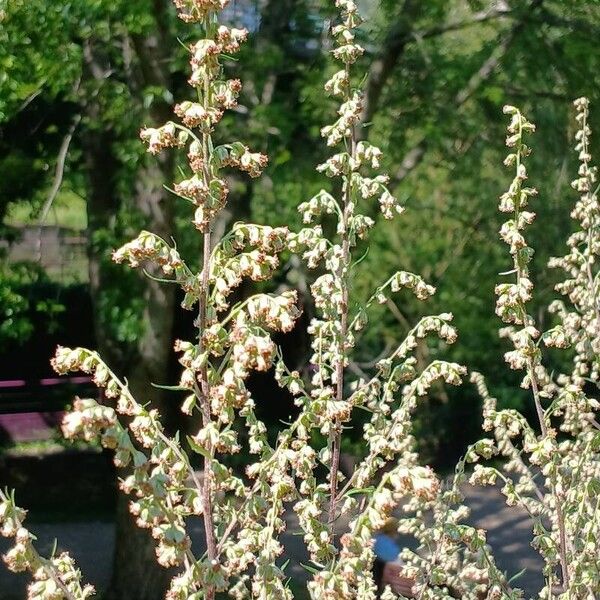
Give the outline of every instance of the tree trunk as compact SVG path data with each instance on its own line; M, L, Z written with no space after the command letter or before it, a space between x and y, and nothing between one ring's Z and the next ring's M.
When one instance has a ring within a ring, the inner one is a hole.
M144 316L145 331L132 350L136 358L125 362L123 354L107 334L98 306L100 296L116 282L110 281L103 264L106 258L99 255L92 242L96 233L102 229L110 226L116 208L114 184L114 160L111 154L111 140L101 134L91 134L86 144L86 151L90 185L88 200L90 288L93 301L97 345L102 355L120 375L127 378L134 396L142 403L149 402L163 413L165 405L161 393L150 384L166 382L173 320L174 288L147 279L143 290L145 311ZM157 564L154 550L155 544L149 532L138 528L128 510L129 498L119 492L117 501L115 549L111 584L105 596L106 600L157 600L163 597L171 574ZM170 209L157 182L162 180L163 174L159 166L145 168L139 175L138 207L149 216L147 227L162 235L170 235L172 222Z
M88 214L88 242L90 289L93 305L97 345L102 355L118 374L126 378L134 396L142 404L150 403L169 421L168 404L164 402L163 392L151 385L166 383L172 341L175 295L175 286L160 283L144 276L141 288L144 300L143 333L133 346L123 351L108 334L99 309L99 301L107 290L119 284L106 267L107 257L93 244L97 233L114 227L116 213L120 203L115 175L118 164L114 150L116 140L111 132L98 129L84 133L84 147L89 183L87 208ZM130 499L119 491L117 500L115 548L111 583L104 596L105 600L158 600L164 597L172 573L158 565L155 554L155 543L149 531L138 528L128 509ZM168 240L173 232L172 200L162 186L172 181L174 161L171 155L158 158L146 157L136 175L134 190L135 207L144 217L144 227ZM135 54L137 70L128 81L133 98L148 85L168 86L168 76L163 74L165 64L159 53L169 50L154 37L131 39ZM92 41L84 49L86 68L85 75L100 85L105 72L94 52ZM169 108L163 103L153 105L148 116L148 124L161 124L168 119ZM91 123L101 122L101 108L92 97L84 106ZM157 11L165 5L159 0L154 1ZM119 476L123 477L127 474L120 471Z

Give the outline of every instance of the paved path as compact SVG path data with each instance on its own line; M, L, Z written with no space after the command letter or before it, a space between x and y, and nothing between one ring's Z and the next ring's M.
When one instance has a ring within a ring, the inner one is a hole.
M526 568L525 573L519 578L519 586L525 590L527 598L535 596L543 584L541 576L541 562L537 554L530 546L530 523L526 514L518 509L506 507L497 488L468 488L466 492L467 502L473 512L469 522L488 531L488 539L500 568L513 575ZM44 524L35 522L30 528L38 537L37 547L44 553L50 552L55 538L59 539L59 549L68 549L84 573L85 580L95 585L98 590L105 589L110 577L112 553L114 542L114 525L110 522L79 522ZM300 580L306 578L306 572L300 563L307 563L307 558L301 536L292 535L298 528L294 521L290 520L283 540L290 563L288 569L289 575ZM2 562L0 566L0 600L24 600L27 577L9 573ZM202 533L200 523L195 523L190 527L194 545L200 546ZM5 540L0 540L0 551L6 550Z

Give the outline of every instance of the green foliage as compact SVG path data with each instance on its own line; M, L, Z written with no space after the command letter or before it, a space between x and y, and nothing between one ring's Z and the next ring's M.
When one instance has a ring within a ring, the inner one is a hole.
M548 0L533 11L530 1L511 3L511 16L499 16L470 23L489 3L463 0L419 2L389 1L362 3L370 21L361 39L368 50L359 67L366 78L372 77L374 59L388 60L380 95L364 134L378 140L397 195L408 208L402 228L386 224L376 229L357 292L367 294L382 266L394 257L439 288L432 307L452 310L463 343L453 349L453 358L484 370L507 345L490 334L496 326L488 308L497 274L510 268L496 243L499 220L493 205L503 183L497 168L502 151L500 107L505 103L520 104L544 132L544 145L532 158L531 169L546 173L540 184L539 225L532 228L531 239L536 251L535 264L544 265L570 230L568 214L572 198L566 174L575 167L565 142L572 129L568 122L568 104L574 95L586 94L594 105L599 99L600 58L595 50L600 10L596 2ZM170 4L98 0L92 2L3 0L0 33L0 113L6 134L0 146L0 215L4 215L9 204L29 203L34 220L49 188L60 141L73 116L93 100L99 107L94 119L84 116L71 144L62 188L88 199L93 191L82 152L86 136L105 135L114 159L114 211L106 217L102 244L94 242L94 251L103 256L143 226L145 216L132 216L137 178L146 161L135 138L140 123L152 124L157 107L185 94L186 51L178 42L191 43L194 34L178 23L170 6L158 17L154 8ZM216 140L229 139L241 129L248 143L271 156L266 177L255 182L232 177L231 220L248 216L260 223L300 225L295 207L322 187L312 167L324 157L318 130L334 106L323 95L319 84L331 74L323 22L333 14L327 0L279 0L257 4L249 0L238 0L230 13L252 21L256 31L238 59L225 62L228 77L238 77L243 63L245 83L238 112L226 114ZM119 285L103 287L98 303L107 331L127 347L140 332L142 324L133 317L139 306L139 281L131 279L136 298L132 303ZM369 361L404 331L396 315L383 309L373 315L371 333L360 340L363 361ZM473 400L462 394L440 397L422 413L423 430L431 432L433 452L448 432L426 423L453 424L444 417ZM159 31L170 58L160 64L165 83L147 82L136 44ZM506 406L522 405L510 375L492 376L494 390ZM196 238L181 229L182 217L175 220L181 251L194 264L200 254ZM555 275L539 268L535 280L540 307L547 302ZM416 146L423 146L423 156L405 175L396 177L405 158ZM103 78L92 78L85 52L91 45ZM417 302L405 305L403 315L409 322L420 314ZM486 75L477 77L482 67L497 59ZM24 215L29 209L10 208L9 215ZM431 348L433 358L444 348ZM597 112L591 126L598 129ZM456 98L469 89L463 102ZM117 303L118 313L107 309ZM295 280L305 275L291 272Z
M59 300L44 296L40 297L39 290L44 289L50 280L39 266L24 262L9 264L3 258L0 262L0 348L6 347L9 343L16 344L21 344L29 340L35 330L33 323L35 318L42 323L42 330L36 333L54 333L58 327L58 319L65 309L64 305Z
M8 268L4 265L0 271L0 345L9 340L27 340L33 331L33 327L30 321L28 312L30 307L27 298L17 291L23 282L23 270L19 268Z

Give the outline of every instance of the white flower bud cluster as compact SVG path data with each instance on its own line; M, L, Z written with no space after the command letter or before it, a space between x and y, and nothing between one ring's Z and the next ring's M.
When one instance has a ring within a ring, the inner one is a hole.
M426 283L425 282L422 277L406 271L399 271L394 274L390 280L390 291L397 292L404 288L411 289L419 300L425 300L433 295L436 291L434 287ZM377 301L381 301L379 297Z
M150 232L142 231L135 239L113 252L112 258L115 263L126 263L133 268L137 268L147 262L157 266L165 276L169 277L179 284L185 295L182 307L190 311L198 299L199 283L197 278L184 262L176 248L169 246L162 238Z
M324 88L327 94L331 96L344 96L349 88L350 82L347 70L343 69L336 72L325 84Z
M228 5L230 0L174 0L174 3L178 11L178 16L185 22L189 23L202 21L211 13L223 9Z
M302 258L306 261L308 268L313 269L317 267L327 254L330 243L323 235L323 229L319 224L311 228L304 228L299 233L291 235L289 243L289 249L294 252L302 252Z
M533 318L527 313L527 303L531 300L533 285L529 277L528 265L534 252L528 247L522 232L528 224L533 222L536 214L523 210L529 196L535 195L535 190L524 188L523 183L527 178L527 170L522 160L531 153L524 140L525 134L535 131L535 126L525 118L519 110L512 106L504 106L504 112L511 116L506 143L513 151L505 159L505 165L515 167L515 176L508 191L501 198L499 209L504 212L512 210L513 218L504 223L500 231L501 237L509 247L513 262L513 270L509 273L514 273L516 277L515 283L504 283L497 285L495 291L497 296L496 313L504 322L522 326L520 330L509 329L505 332L514 345L514 350L506 353L504 357L511 369L526 371L522 387L532 389L535 404L543 434L547 426L546 418L543 414L540 398L553 396L554 386L541 363L541 354L537 343L540 333L535 327Z
M546 339L548 345L573 347L575 351L572 363L572 371L557 378L559 390L551 414L560 419L560 429L568 435L563 439L552 436L530 449L548 479L555 481L557 493L551 500L550 517L553 526L550 535L539 534L535 540L540 551L562 564L566 559L570 575L568 585L563 585L566 595L585 597L593 590L600 590L600 574L597 567L597 555L600 542L600 523L594 516L597 510L597 501L593 499L592 489L596 490L600 472L600 461L597 442L599 402L587 394L588 382L598 382L600 366L600 317L598 301L597 258L600 253L600 239L598 229L598 207L596 183L597 171L591 165L590 142L591 130L588 124L589 104L586 98L580 98L574 102L579 128L576 134L576 150L580 163L577 177L571 185L580 195L570 216L578 222L578 230L568 238L569 253L564 257L551 259L550 267L559 267L565 271L567 279L556 286L556 290L565 296L569 303L555 302L550 308L559 318L559 324ZM562 537L567 539L564 555L556 556L556 547L561 548Z
M249 148L240 142L235 143L219 147L215 150L215 164L217 164L217 159L220 166L230 166L245 172L253 178L259 177L268 164L268 158L265 154L251 152Z
M469 515L469 509L462 504L463 500L461 490L468 478L465 472L465 460L458 463L454 477L435 494L428 498L415 497L403 506L404 515L399 522L399 532L417 538L419 545L416 551L405 549L400 556L407 562L402 574L413 579L412 593L425 598L446 598L450 597L483 598L491 587L495 585L504 590L510 591L505 575L498 570L486 544L485 532L462 523ZM487 441L469 449L468 454L475 456L480 452L486 456L493 452L492 445ZM475 470L480 471L478 464Z
M230 54L236 53L240 50L241 44L247 40L248 32L246 29L234 28L229 28L223 25L220 25L217 30L216 40L220 46L220 52Z
M321 189L310 201L302 203L298 206L298 211L302 214L304 223L311 223L315 218L320 216L323 214L334 214L338 207L335 198L325 190Z
M295 320L299 317L300 313L297 307L297 292L293 291L288 291L276 296L262 294L256 295L249 299L246 308L248 316L248 320L252 323L275 331L288 332L292 330L294 326Z
M435 288L424 281L422 277L406 271L398 271L383 284L377 288L364 307L360 307L357 314L351 323L351 330L360 331L368 324L368 310L374 302L385 304L388 300L386 293L388 288L393 292L398 292L403 288L411 289L419 300L425 300L435 293ZM415 346L414 334L418 333L418 337L423 337L424 328L433 326L437 331L436 317L428 317L420 323L418 328L407 337L404 343L411 349ZM445 340L449 343L453 343L456 338L456 332L448 323L441 325L440 338ZM449 314L438 317L443 321L451 321L453 315Z
M135 447L127 430L119 423L114 409L100 405L94 400L76 400L72 412L65 415L62 428L65 436L70 439L80 438L88 441L99 439L102 445L115 451L114 462L119 467L133 466L133 473L122 480L120 486L125 493L134 494L137 498L129 505L139 527L149 528L157 542L156 554L159 563L167 567L181 564L190 546L190 540L185 530L184 515L201 513L197 490L190 487L188 481L194 474L185 453L176 440L168 438L164 433L156 411L148 411L136 402L129 391L95 354L82 349L59 348L52 365L60 373L81 370L93 374L97 384L105 388L106 395L117 399L117 411L132 418L127 427L139 445L149 451L149 457Z
M183 402L182 411L189 415L198 404L198 387L201 383L203 369L207 368L212 379L218 371L210 365L210 357L226 356L219 369L221 376L211 387L209 398L211 414L222 425L230 425L234 419L234 409L243 409L245 419L254 421L248 424L251 429L251 449L255 453L257 446L262 446L262 439L256 438L256 433L264 434L266 430L262 424L254 420L253 403L244 383L252 370L263 371L270 369L277 354L277 349L267 330L288 332L293 328L299 312L296 306L297 293L289 291L277 296L262 294L251 297L231 315L233 323L229 331L224 323L216 323L207 328L202 335L202 351L199 345L190 342L176 341L175 350L181 353L179 361L184 368L179 384L181 388L194 392ZM237 452L239 448L234 437L229 434L224 438L218 438L218 452ZM197 445L205 447L206 437Z
M446 384L459 385L462 383L462 378L466 373L466 368L458 364L437 360L429 364L413 382L404 388L403 393L403 397L407 402L408 406L412 406L417 397L426 395L435 381L442 379Z
M221 210L225 205L229 193L229 189L225 181L219 178L215 178L207 183L204 177L195 174L190 178L174 184L174 190L177 195L189 201L197 207L194 214L193 222L197 229L204 230Z
M524 312L524 305L532 298L531 293L533 289L533 283L526 277L520 277L517 283L513 284L504 283L496 285L495 292L498 297L496 304L496 314L501 317L504 322L523 325L527 319L527 315L523 316Z
M140 139L148 145L148 151L152 154L157 154L167 148L171 148L182 147L187 139L187 134L180 135L181 132L178 132L176 126L173 122L169 122L158 128L145 128L140 131Z
M234 289L240 285L245 277L249 278L254 281L261 281L269 278L279 264L278 254L287 247L287 241L290 236L288 229L284 227L275 228L250 224L235 224L229 235L225 237L213 251L210 263L209 283L213 286L213 301L217 311L222 311L229 308L228 297ZM249 247L254 247L254 250L243 252Z
M451 590L460 597L471 598L485 592L491 580L504 587L506 583L505 577L495 566L486 546L484 532L459 523L469 514L463 505L456 505L463 499L458 492L458 484L465 479L462 470L457 476L451 490L443 493L439 481L430 469L417 466L410 467L399 465L383 476L380 483L370 496L359 514L351 521L349 531L342 536L339 556L329 569L317 572L308 587L314 598L371 599L375 597L370 574L370 566L373 560L372 543L373 532L382 527L390 513L404 500L403 512L408 515L401 518L398 525L399 532L416 536L420 544L419 552L403 551L403 558L407 561L402 573L404 577L413 579L413 593L422 593L424 598L447 598L442 589ZM398 597L390 592L387 597L392 598Z
M321 128L321 135L327 139L327 145L332 147L337 145L343 140L351 135L353 128L359 123L361 114L363 109L361 94L355 91L348 100L342 104L338 112L340 118L332 125Z
M27 600L85 600L94 596L95 591L92 585L82 585L82 576L73 559L66 553L54 555L50 558L45 558L39 555L33 544L36 538L23 524L26 512L15 504L14 495L0 489L0 533L3 537L14 538L14 545L1 557L9 569L15 573L28 571L33 575L33 580L27 588Z
M188 160L192 176L174 184L174 193L196 205L193 222L199 230L204 231L225 205L229 192L228 186L219 172L224 167L235 167L254 177L260 176L268 161L266 155L252 152L240 142L214 148L208 142L211 133L222 118L224 110L235 108L242 83L238 79L223 80L219 57L223 53L236 53L247 37L247 30L215 25L214 13L227 3L222 0L174 0L181 18L188 22L203 22L207 36L190 47L192 74L189 80L191 86L197 88L198 100L181 102L175 106L174 113L182 119L182 124L170 122L159 128L144 128L140 135L151 153L156 154L165 148L189 146Z
M176 105L174 109L174 113L181 118L185 126L189 128L198 128L202 131L211 132L215 125L219 123L223 115L222 111L215 107L211 107L207 109L201 104L197 102L186 101Z
M337 41L336 47L333 51L334 57L341 62L345 63L346 67L352 64L364 53L364 48L355 42L355 34L354 30L362 23L362 19L359 14L357 4L352 0L336 0L335 5L340 9L342 22L332 29L332 34ZM345 73L348 73L348 69L346 68Z
M220 71L219 56L220 47L214 37L210 37L198 41L190 47L191 57L190 62L192 73L188 81L189 85L198 88L202 88L205 92L211 88L211 83L217 80ZM210 105L207 102L206 107Z

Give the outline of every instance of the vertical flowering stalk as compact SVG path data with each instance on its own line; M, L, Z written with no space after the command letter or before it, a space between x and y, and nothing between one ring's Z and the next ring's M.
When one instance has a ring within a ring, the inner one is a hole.
M437 360L417 373L414 351L419 341L434 333L450 344L457 338L448 313L423 318L393 351L378 362L372 378L352 379L348 372L356 337L367 325L369 307L376 302L385 304L388 293L407 289L424 301L436 290L412 272L398 271L381 284L363 306L352 294L357 268L353 252L360 240L365 240L375 223L368 213L368 200L377 199L383 218L390 219L404 211L387 187L388 176L378 172L382 151L357 135L362 109L362 89L354 84L354 66L364 49L356 42L357 28L361 23L356 3L351 0L335 0L340 16L331 31L336 43L332 55L343 65L325 85L325 91L340 101L336 122L321 129L329 147L340 149L316 169L334 181L334 193L323 190L298 207L307 226L295 237L293 247L302 248L309 267L314 268L323 263L324 271L310 287L318 315L310 323L312 380L309 395L300 395L297 401L307 418L296 434L298 444L308 444L310 429L317 429L327 437L328 443L318 454L318 460L327 467L328 477L321 483L316 476L305 478L299 488L302 498L295 506L311 558L318 568L308 588L312 598L342 600L374 598L375 590L370 569L373 561L372 536L403 498L415 496L431 502L439 490L439 482L431 469L418 465L411 433L411 415L420 397L426 395L435 381L441 379L450 384L458 384L465 369L458 365ZM342 431L349 426L355 408L365 409L373 415L364 429L366 456L348 480L344 482L339 466ZM329 215L337 222L333 239L324 238L322 225L313 222ZM340 550L336 546L336 534L341 534L341 516L352 518L348 528L340 537ZM397 463L387 475L376 481L376 475L387 462Z
M357 142L356 128L359 124L362 110L362 91L353 87L351 67L365 50L355 40L355 29L362 23L356 4L351 0L337 0L336 5L340 11L341 21L331 30L337 44L332 55L344 65L326 84L325 89L330 95L341 99L337 122L321 129L329 147L342 146L342 150L317 169L329 177L341 179L341 201L323 190L315 198L299 207L307 223L320 212L333 213L337 216L337 240L330 245L325 258L328 273L317 280L312 287L316 305L322 312L323 320L315 321L311 326L315 339L313 359L317 370L313 380L323 398L328 398L329 422L323 430L328 435L329 491L328 523L333 532L337 505L341 436L343 424L350 419L351 406L345 397L345 372L348 362L348 353L354 345L354 338L349 329L349 321L352 249L357 238L364 237L373 223L372 219L357 212L357 203L360 197L366 198L378 196L385 216L391 218L402 210L386 188L387 176L381 175L372 179L363 178L360 173L361 167L378 168L381 151L366 142ZM322 229L316 228L315 235L320 236Z
M515 168L515 176L508 191L500 197L500 211L512 213L513 217L502 225L500 235L510 248L516 280L514 284L501 284L496 287L497 300L496 313L506 322L522 328L511 327L504 331L511 339L515 347L514 351L506 353L505 358L512 369L525 369L526 375L521 386L531 389L541 432L540 440L533 436L527 425L505 411L495 412L495 403L490 405L489 411L494 418L508 416L500 428L512 423L513 430L524 433L524 450L529 452L531 462L542 466L551 494L551 508L548 516L558 531L558 550L563 589L569 589L570 581L567 530L563 507L566 492L563 469L559 468L563 460L562 451L556 441L556 433L550 422L551 410L544 411L541 398L554 398L557 388L544 369L538 344L539 332L535 327L533 318L528 314L526 306L531 297L533 285L529 278L528 265L533 254L526 241L522 232L535 219L535 214L526 210L529 198L537 194L536 190L523 186L528 176L523 160L531 152L524 140L524 135L536 129L516 107L506 106L503 111L511 116L506 143L511 150L504 163ZM527 478L531 479L530 475L516 459L509 436L496 435L497 439L502 440L509 457L512 453L511 465L522 471Z
M552 413L562 417L560 428L570 437L563 443L564 453L564 513L567 517L567 529L578 533L570 538L569 568L571 575L571 586L568 591L575 596L585 594L600 587L600 573L597 568L596 545L600 540L600 523L597 517L598 504L592 489L600 479L600 459L597 440L600 426L596 412L600 409L600 402L585 392L588 383L594 383L597 390L600 364L600 316L598 292L598 271L596 263L600 250L600 233L598 225L597 168L591 165L590 140L592 132L588 124L590 102L582 97L574 101L578 126L575 148L579 160L578 177L570 184L580 195L570 215L578 224L578 228L567 240L569 251L564 257L551 259L549 266L562 268L568 277L554 288L568 299L569 307L566 302L554 301L549 310L559 314L559 324L545 335L545 345L561 348L573 346L575 350L570 373L560 375L557 379L561 391L552 409Z
M533 285L529 277L528 265L533 255L533 250L528 246L523 233L524 229L535 220L535 213L527 210L529 198L537 195L537 189L524 186L528 176L524 160L530 154L530 149L525 143L525 134L535 131L535 126L526 119L519 110L511 106L505 106L503 111L511 116L506 144L511 150L504 162L506 166L515 167L515 175L508 191L501 196L499 206L500 212L511 213L512 217L501 226L500 235L509 248L513 261L513 271L515 278L515 284L498 284L495 289L497 297L496 312L504 322L522 327L518 330L510 328L503 332L511 337L516 350L506 354L505 358L511 369L524 369L527 375L523 385L531 388L542 436L546 437L548 433L548 424L542 407L539 381L542 370L541 363L541 355L536 342L540 334L534 325L534 320L527 312L527 304L532 296Z
M501 196L501 210L515 213L515 218L503 225L501 233L515 257L516 284L499 285L498 312L506 321L523 326L524 331L508 331L516 345L515 351L506 354L511 367L525 369L527 373L522 386L540 390L535 408L540 408L542 396L552 399L539 426L546 435L538 436L523 416L515 410L498 410L496 400L489 393L480 374L472 373L472 379L483 399L484 430L494 432L495 446L489 439L479 442L508 459L502 470L476 465L470 482L485 485L501 480L508 505L519 505L529 513L533 523L533 543L544 559L547 584L542 597L577 598L595 597L600 586L596 544L600 539L597 492L600 473L596 413L600 403L584 393L585 375L596 373L597 323L597 284L593 269L599 245L594 169L590 166L588 112L588 102L583 98L575 102L579 127L576 148L580 158L579 176L572 185L581 195L572 213L581 226L568 240L570 251L564 258L551 260L551 265L563 268L570 277L555 288L570 299L572 307L569 311L564 303L555 301L550 310L558 313L561 323L541 336L546 345L561 348L575 346L571 373L559 375L553 383L543 368L533 321L526 313L525 303L530 297L531 286L521 279L527 275L519 261L518 252L525 250L525 260L530 256L521 232L528 219L520 220L524 203L533 192L521 186L526 176L521 160L528 152L522 137L523 131L533 128L516 108L510 107L504 109L512 116L507 143L516 150L507 157L507 164L516 165L517 175L508 193ZM562 439L557 441L554 423L563 431ZM562 577L557 581L554 571L559 563Z
M140 136L153 155L169 148L187 148L188 173L172 186L174 195L193 207L193 224L203 237L201 268L196 273L173 246L147 230L114 252L113 259L134 268L152 265L185 292L182 308L197 311L195 340L177 340L175 347L182 369L178 389L187 393L181 408L185 415L200 414L201 428L186 440L192 451L202 456L203 480L198 478L178 437L166 436L156 410L148 409L135 400L128 388L96 353L85 349L59 348L52 365L60 373L81 370L90 373L109 398L116 398L116 411L89 400L76 402L72 413L65 418L63 430L69 438L99 439L104 446L115 450L115 463L132 467L132 474L120 484L123 491L134 496L130 508L140 526L148 528L157 542L157 557L160 565L180 567L167 594L168 600L214 600L216 592L230 589L236 597L289 598L282 570L275 564L283 549L276 539L282 529L283 504L296 489L288 474L294 454L288 446L292 434L284 435L277 451L268 444L265 425L256 418L253 401L245 383L252 370L268 371L280 355L271 337L271 331L290 332L298 315L295 293L259 294L233 304L231 294L246 277L256 282L269 278L279 263L278 255L289 244L289 230L237 222L220 240L213 237L214 224L226 203L229 191L224 176L225 169L236 168L256 178L268 162L265 155L252 152L240 141L216 146L211 135L226 109L235 107L242 83L225 78L220 55L237 53L248 32L218 24L218 12L228 4L228 0L174 0L181 20L200 24L204 36L190 47L191 74L189 81L197 100L178 103L173 111L182 121L170 121L161 127L143 129ZM257 462L248 465L247 479L235 476L220 457L241 451L234 422L239 420L246 425L250 454L259 455ZM193 554L186 519L202 515L206 550L200 559ZM286 384L298 388L297 374L280 374ZM119 423L117 414L132 417L126 428ZM247 588L249 569L253 573L250 593Z
M183 362L188 374L186 384L191 386L202 417L202 429L197 436L203 449L204 473L202 492L203 516L208 563L216 567L217 561L213 500L215 488L214 463L217 446L216 430L211 403L217 371L208 360L210 353L217 354L211 346L211 342L222 347L224 330L218 324L217 311L228 306L226 302L216 303L219 294L211 294L219 276L214 268L212 231L215 220L225 204L228 193L227 185L220 172L225 165L237 167L254 177L259 176L267 161L266 155L252 153L240 142L214 149L212 134L214 126L221 120L224 110L235 106L241 84L239 80L223 80L219 54L224 53L236 53L247 36L247 31L220 26L217 21L217 12L229 3L225 0L174 0L184 22L201 23L205 37L190 48L192 73L188 83L197 91L198 102L187 101L175 106L175 112L182 120L182 124L169 123L161 130L143 130L141 136L148 143L151 153L171 144L171 137L165 144L161 142L161 131L175 129L180 133L172 139L177 145L185 145L189 140L188 159L191 177L175 184L174 192L195 206L194 224L203 236L202 266L197 283L198 314L196 323L198 328L198 344L193 349L196 358L188 365ZM253 258L247 257L248 268L259 271L258 278L264 277L264 268L254 267L253 262L261 263L262 255L259 251ZM214 597L214 585L209 585L205 596L210 600ZM221 296L233 286L222 285ZM178 350L189 351L188 345L179 344ZM267 357L271 351L270 347L264 347ZM158 143L152 141L158 135Z
M356 167L356 127L362 107L359 93L352 90L350 84L350 66L363 51L361 47L355 43L353 30L359 23L356 7L351 3L338 2L337 6L342 8L343 22L335 27L332 33L337 39L338 47L334 54L345 64L341 77L346 83L342 93L343 103L339 111L340 119L335 125L323 128L322 135L327 138L328 147L343 141L347 151L348 159L342 170L342 199L337 231L340 239L339 255L333 269L334 287L339 297L336 308L339 316L339 330L335 341L336 351L332 381L335 385L335 401L341 406L344 400L344 371L347 361L346 357L347 347L349 295L348 284L350 258L349 220L352 214L352 203L354 199L354 182L352 176ZM330 481L330 498L328 520L332 527L336 516L336 502L341 440L342 414L336 414L329 435L329 443L331 456Z
M591 165L590 140L592 133L588 123L589 111L589 101L585 98L579 98L574 103L577 113L576 119L579 125L576 135L576 150L580 162L577 178L571 183L580 196L570 216L578 223L578 230L568 238L569 253L563 257L550 259L549 267L561 268L567 274L568 278L556 286L556 290L568 299L572 309L568 311L564 303L557 301L551 305L550 310L560 315L560 326L550 332L546 339L548 345L560 347L574 346L576 354L574 360L573 381L575 385L582 386L586 377L598 382L600 363L600 303L596 263L600 248L598 241L598 206L597 191L594 187L597 179L597 168Z

